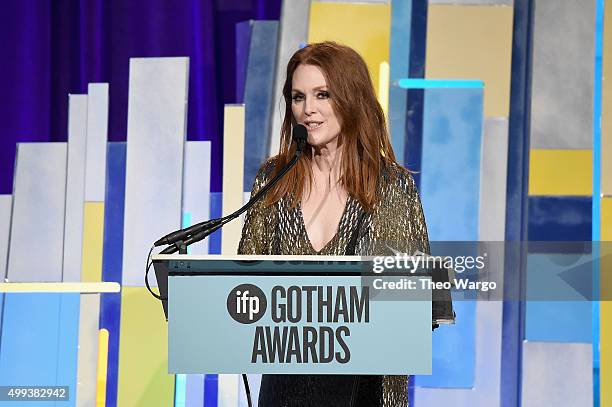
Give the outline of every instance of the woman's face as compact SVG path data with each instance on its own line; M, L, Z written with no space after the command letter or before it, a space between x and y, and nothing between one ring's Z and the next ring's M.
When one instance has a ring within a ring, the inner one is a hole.
M292 82L292 113L297 123L302 124L308 129L308 142L311 146L322 147L337 143L337 141L340 131L340 123L332 107L329 90L324 76L322 72L317 66L300 64L293 73Z

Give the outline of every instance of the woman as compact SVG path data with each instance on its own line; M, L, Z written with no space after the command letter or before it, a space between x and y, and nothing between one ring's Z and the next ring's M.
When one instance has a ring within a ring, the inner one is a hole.
M418 193L410 173L396 162L388 136L384 114L378 102L364 61L353 49L331 42L309 45L295 53L289 61L283 92L286 106L279 154L263 165L256 178L252 193L256 193L295 153L295 144L291 142L292 125L304 124L308 131L308 145L295 167L259 202L247 212L238 254L323 255L383 255L404 252L412 254L416 251L429 252L428 236ZM263 375L259 399L259 406L407 406L407 376L345 376Z

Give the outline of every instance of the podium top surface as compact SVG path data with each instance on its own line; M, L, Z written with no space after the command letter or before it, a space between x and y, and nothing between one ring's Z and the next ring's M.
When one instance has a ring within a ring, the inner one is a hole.
M300 261L304 262L313 261L333 261L337 262L341 261L348 262L357 262L362 261L367 257L359 256L334 256L312 255L298 255L294 256L280 255L220 255L216 254L206 255L186 255L176 254L164 255L158 254L151 257L153 261L186 260L196 261L209 260L248 261Z

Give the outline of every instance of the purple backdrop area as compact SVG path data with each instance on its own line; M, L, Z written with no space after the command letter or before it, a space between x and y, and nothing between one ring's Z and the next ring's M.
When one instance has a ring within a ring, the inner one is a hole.
M187 138L191 140L212 140L212 192L220 192L222 183L222 145L223 103L236 103L235 66L235 23L246 20L279 20L281 0L38 0L3 0L0 9L0 49L2 53L0 70L0 194L11 194L16 143L35 141L65 141L67 136L68 93L86 93L88 82L110 82L109 141L122 141L126 140L129 57L190 56L189 104Z

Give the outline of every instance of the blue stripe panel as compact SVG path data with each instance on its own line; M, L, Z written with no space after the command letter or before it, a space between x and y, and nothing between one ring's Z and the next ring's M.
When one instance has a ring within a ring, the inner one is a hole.
M245 89L245 84L246 80L249 55L249 50L252 32L253 20L248 20L236 24L236 103L244 103Z
M252 31L245 89L245 126L244 167L244 191L250 190L258 170L267 157L269 149L269 138L272 114L275 61L276 60L278 21L254 21Z
M483 89L470 89L434 89L425 91L425 103L423 125L423 153L421 181L421 195L431 241L478 241L478 222L483 111ZM433 363L431 376L419 376L416 382L418 386L461 388L473 387L475 370L475 301L459 301L454 304L457 317L457 325L441 327L433 336Z
M421 161L422 145L423 114L424 100L424 91L421 89L411 89L407 91L405 137L404 150L395 152L397 156L402 158L405 166L411 170L416 171L420 171ZM428 0L412 0L411 26L409 60L409 77L414 78L424 78L425 72L426 44L427 23L428 15ZM416 184L420 186L420 172L413 173Z
M561 277L571 271L577 274L586 284L587 292L590 292L592 281L590 255L577 254L537 253L529 253L527 261L527 298L525 316L525 339L532 341L591 343L592 336L591 302L566 282L567 277Z
M514 5L510 105L508 151L505 240L517 242L527 240L528 175L530 138L530 119L533 34L534 8L534 0L515 0ZM501 375L501 407L518 407L521 402L521 388L522 338L524 304L518 301L504 301L503 305ZM504 298L519 298L524 281L522 275L527 262L520 250L506 250L504 264Z
M593 123L600 123L602 112L602 79L603 38L604 18L604 0L596 0L595 47L594 99L593 108ZM593 336L593 381L594 407L600 407L600 353L599 349L600 327L600 321L599 302L595 300L592 304ZM593 196L599 197L601 192L601 127L596 125L593 129ZM601 203L600 199L594 199L592 203L592 241L600 241ZM593 273L594 277L593 292L600 293L599 268L599 262L594 262L593 266L594 268Z
M204 381L204 407L217 407L218 403L218 374L206 374Z
M106 194L105 200L103 252L102 271L102 281L122 283L122 267L124 212L126 153L126 142L113 142L108 144L107 151ZM119 346L121 293L101 294L100 311L100 328L106 328L109 332L108 365L107 370L106 407L116 407L117 401L118 366Z
M210 213L211 219L218 218L222 216L222 192L210 192ZM209 241L209 254L221 254L221 236L222 230L220 229L208 237Z
M531 196L529 199L529 207L528 212L529 220L528 237L530 241L590 241L592 232L592 201L590 197L561 197Z
M453 89L460 88L458 89L473 88L484 88L484 83L482 80L436 79L405 78L404 78L397 80L397 86L403 89Z
M409 76L410 46L412 5L412 1L398 0L392 0L391 17L390 62L390 84L401 78ZM404 166L405 134L406 112L406 105L407 95L405 91L392 85L389 90L389 96L388 115L392 146L398 161Z
M15 385L68 386L70 400L65 402L55 402L55 406L74 406L76 402L76 390L79 310L80 298L78 294L35 293L37 294L6 294L3 319L3 330L0 347L0 384L5 385ZM23 405L23 402L2 402L2 406L12 406Z

